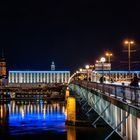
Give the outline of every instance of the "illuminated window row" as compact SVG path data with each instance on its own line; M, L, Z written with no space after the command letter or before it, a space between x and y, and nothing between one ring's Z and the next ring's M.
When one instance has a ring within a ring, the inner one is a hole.
M116 81L123 80L124 81L128 79L131 80L129 79L134 77L134 74L138 75L136 76L140 78L140 71L97 71L93 74L93 78L94 80L92 81L96 81L100 78L103 73L105 77L109 77Z
M68 71L60 71L56 72L58 71L51 72L47 71L49 72L43 72L45 71L41 72L35 71L34 72L30 71L26 72L28 71L9 71L9 83L67 83L69 79L70 75L70 72Z

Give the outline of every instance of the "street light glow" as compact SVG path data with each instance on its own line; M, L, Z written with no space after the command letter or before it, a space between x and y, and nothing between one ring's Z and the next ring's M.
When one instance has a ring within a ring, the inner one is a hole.
M127 40L123 43L128 44L128 41Z
M134 41L132 40L129 41L127 40L123 43L127 45L128 44L134 44Z
M107 52L105 55L108 56L112 56L112 53Z
M113 54L110 52L106 52L106 54L104 54L108 57L108 61L110 64L110 58Z
M96 63L99 63L101 61L97 60L96 59Z
M78 69L76 72L77 73L79 73Z
M103 63L106 61L105 57L101 57L100 61Z
M86 65L85 68L88 69L89 69L89 65Z

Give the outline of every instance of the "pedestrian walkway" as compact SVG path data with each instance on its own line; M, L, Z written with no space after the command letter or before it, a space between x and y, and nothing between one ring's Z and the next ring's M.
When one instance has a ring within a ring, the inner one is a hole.
M106 82L103 83L107 84L118 85L122 85L123 82L125 86L129 86L130 84L130 82L128 81L120 81L111 83L111 82L106 81ZM99 81L96 83L101 83ZM139 81L139 85L140 87L140 83Z

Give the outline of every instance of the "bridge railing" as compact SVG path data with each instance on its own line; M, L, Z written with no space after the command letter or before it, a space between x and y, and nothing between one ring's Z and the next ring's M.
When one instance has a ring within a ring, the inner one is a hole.
M140 105L140 88L130 86L120 85L107 84L103 83L90 82L86 81L82 80L84 81L74 81L74 83L89 89L97 91L112 97L117 98L125 102L131 103L135 105Z

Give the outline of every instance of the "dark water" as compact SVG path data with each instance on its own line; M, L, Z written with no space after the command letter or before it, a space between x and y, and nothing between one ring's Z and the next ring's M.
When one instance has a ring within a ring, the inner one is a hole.
M69 127L65 125L66 115L66 110L64 102L59 102L53 101L49 102L45 101L11 101L7 103L0 102L0 140L11 139L15 139L21 140L19 139L32 140L59 140L57 139L64 140L80 140L84 138L84 139L91 140L95 139L100 140L104 139L107 134L108 128L101 128L81 127ZM115 137L111 139L119 139L119 137L113 136Z

